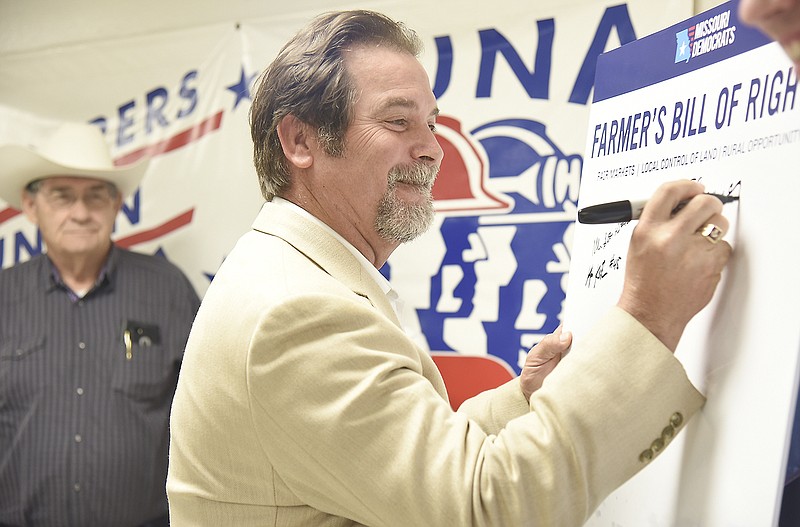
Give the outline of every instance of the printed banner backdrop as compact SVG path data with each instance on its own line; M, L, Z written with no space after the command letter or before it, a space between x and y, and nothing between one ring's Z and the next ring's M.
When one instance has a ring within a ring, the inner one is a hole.
M359 3L401 20L418 31L427 47L422 58L442 113L438 126L446 157L434 190L438 215L433 229L420 239L397 250L383 270L406 302L405 322L429 350L495 357L517 372L527 349L559 325L570 265L570 247L597 55L693 15L691 0L611 2L607 1L466 3L450 0L436 3L388 1ZM33 143L63 120L93 121L103 128L120 165L150 155L153 161L138 192L127 200L116 224L115 241L140 252L160 254L181 266L202 296L233 243L248 229L262 202L253 167L247 115L256 78L286 40L315 13L340 7L328 4L317 11L121 39L0 56L0 142ZM43 250L37 231L20 213L0 202L0 263L6 268Z

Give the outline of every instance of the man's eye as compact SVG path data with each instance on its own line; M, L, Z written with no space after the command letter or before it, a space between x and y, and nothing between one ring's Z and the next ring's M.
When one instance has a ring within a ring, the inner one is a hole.
M436 133L437 130L436 123L429 123L429 129L432 131L430 132Z

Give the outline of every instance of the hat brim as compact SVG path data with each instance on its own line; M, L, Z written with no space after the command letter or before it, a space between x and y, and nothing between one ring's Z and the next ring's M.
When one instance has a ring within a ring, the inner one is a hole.
M51 177L63 176L93 178L110 182L115 185L124 198L136 191L149 165L149 158L145 158L135 163L110 169L85 168L63 165L53 161L22 146L14 145L0 146L0 198L18 210L22 210L22 192L29 183L36 180Z

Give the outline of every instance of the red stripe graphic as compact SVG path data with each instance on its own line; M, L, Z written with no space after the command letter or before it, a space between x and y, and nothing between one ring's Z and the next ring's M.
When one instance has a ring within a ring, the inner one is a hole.
M126 236L115 241L115 244L124 248L129 248L134 245L152 240L158 238L189 224L192 220L194 209L193 208L163 223L159 226L150 229Z
M12 207L8 207L0 211L0 224L16 216L21 213L21 212Z
M211 132L220 128L222 122L223 110L206 119L193 127L175 135L170 138L136 150L114 160L114 164L118 166L130 164L144 157L151 157L172 151L187 145L194 141Z

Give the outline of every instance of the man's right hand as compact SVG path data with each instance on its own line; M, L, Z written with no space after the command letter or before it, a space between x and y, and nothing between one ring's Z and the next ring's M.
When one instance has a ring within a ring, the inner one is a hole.
M684 180L663 184L648 202L633 233L629 250L624 286L618 305L633 316L674 352L684 329L689 320L709 303L720 280L722 271L731 254L731 247L725 240L712 243L698 232L707 224L716 225L724 234L728 229L728 220L721 215L723 203L713 196L703 195L704 187L700 183ZM686 206L673 215L673 211L679 202L690 198Z

